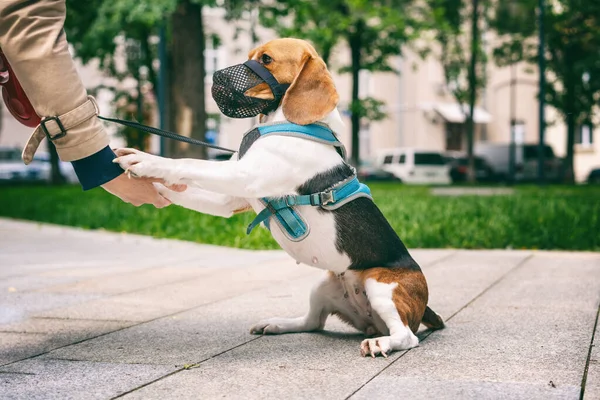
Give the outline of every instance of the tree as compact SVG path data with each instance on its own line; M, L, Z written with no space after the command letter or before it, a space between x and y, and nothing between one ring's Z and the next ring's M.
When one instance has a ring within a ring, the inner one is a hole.
M343 43L349 47L351 63L338 69L342 73L352 73L352 85L351 102L348 108L351 114L352 134L352 149L351 164L359 165L360 144L359 137L361 119L374 120L382 119L385 115L381 110L383 103L375 98L359 99L359 78L361 70L389 72L398 72L389 64L391 58L402 54L403 45L417 38L422 24L416 9L411 7L413 2L409 0L372 1L366 0L332 0L324 2L315 2L308 0L277 0L261 8L261 21L264 26L272 28L281 36L289 36L300 37L311 41L327 63L337 45Z
M85 63L92 59L99 59L101 68L109 75L120 81L131 78L138 82L138 89L148 82L151 92L155 97L158 80L158 72L154 62L157 57L156 39L158 28L167 23L168 31L169 106L170 114L166 128L204 141L206 130L204 49L206 37L202 12L203 8L216 5L216 0L156 0L152 1L126 0L92 0L84 2L68 0L67 9L66 30L77 54ZM206 158L206 148L194 147L171 142L168 155L184 155ZM134 95L129 95L130 100L135 102L136 118L143 123L144 110L141 89ZM118 68L117 37L123 38L126 50L124 54L126 69ZM119 90L113 86L105 86L114 91Z
M62 173L60 169L60 159L57 152L55 145L51 141L47 140L47 148L49 153L50 159L50 185L60 185L66 183L66 179Z
M600 101L600 5L597 1L579 0L553 0L545 9L544 28L544 38L547 45L544 54L547 71L544 100L559 112L566 125L566 155L564 163L564 180L568 183L574 183L573 157L576 129L585 124L593 125L592 115ZM537 40L532 18L538 6L538 0L513 0L500 9L492 25L504 41L495 50L494 55L499 65L505 65L518 61L524 61L535 65L537 61ZM520 19L525 23L514 23Z
M475 179L474 170L473 146L474 140L474 123L473 116L479 90L485 86L486 82L485 68L487 59L481 40L480 26L481 20L486 18L487 3L483 0L428 0L428 8L432 23L430 27L434 37L434 45L421 52L425 56L433 53L442 65L446 84L465 115L468 163L468 181L473 183ZM470 38L465 30L470 23ZM468 103L468 110L463 106Z

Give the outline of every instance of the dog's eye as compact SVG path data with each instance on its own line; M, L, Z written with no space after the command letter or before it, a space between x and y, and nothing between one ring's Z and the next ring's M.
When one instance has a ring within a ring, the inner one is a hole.
M272 62L272 58L268 55L267 54L263 54L261 58L262 63L266 65L271 63Z

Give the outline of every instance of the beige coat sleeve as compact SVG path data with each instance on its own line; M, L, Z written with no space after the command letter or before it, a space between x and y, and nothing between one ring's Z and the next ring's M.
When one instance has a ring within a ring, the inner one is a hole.
M69 51L66 36L63 27L66 13L65 0L40 0L36 1L10 0L0 0L0 45L36 111L42 117L59 116L75 109L87 101L87 94ZM81 159L97 152L109 144L109 139L100 121L96 118L91 118L68 130L65 136L54 141L61 159L65 161L71 161Z

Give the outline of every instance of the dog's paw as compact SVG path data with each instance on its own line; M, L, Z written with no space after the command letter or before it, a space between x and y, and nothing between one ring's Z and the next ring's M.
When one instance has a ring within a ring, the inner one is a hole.
M114 151L118 158L119 157L120 157L133 154L148 154L133 148L116 148L118 149L114 149Z
M387 358L391 351L391 341L389 336L387 337L382 337L370 339L366 339L361 343L360 348L361 356L366 357L364 356L370 355L374 358L379 355L381 355L386 358Z
M250 329L250 333L258 335L265 334L278 334L282 333L281 327L274 323L273 321L266 320L262 321L255 325Z
M169 175L168 164L171 160L145 153L135 149L126 148L124 149L118 149L114 152L119 156L113 160L114 163L118 163L125 171L128 175L138 177L144 177L162 179L168 184L175 184L179 182Z

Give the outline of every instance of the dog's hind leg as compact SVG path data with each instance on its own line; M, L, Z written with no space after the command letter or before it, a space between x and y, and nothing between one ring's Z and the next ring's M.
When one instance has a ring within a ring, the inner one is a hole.
M361 343L361 355L365 356L369 354L373 357L380 354L387 357L391 351L406 350L418 346L419 341L414 333L418 328L427 300L426 284L421 272L398 273L399 277L391 282L386 278L387 283L378 281L375 277L368 277L365 281L365 289L373 310L379 318L386 325L379 331L389 336L366 339ZM423 281L425 290L416 290L413 288L421 286L421 280ZM377 272L372 275L377 276Z
M278 334L317 331L323 329L327 318L332 313L332 296L338 295L339 291L339 283L330 272L311 290L310 301L310 305L308 313L304 316L296 318L273 318L261 321L250 329L251 334Z

